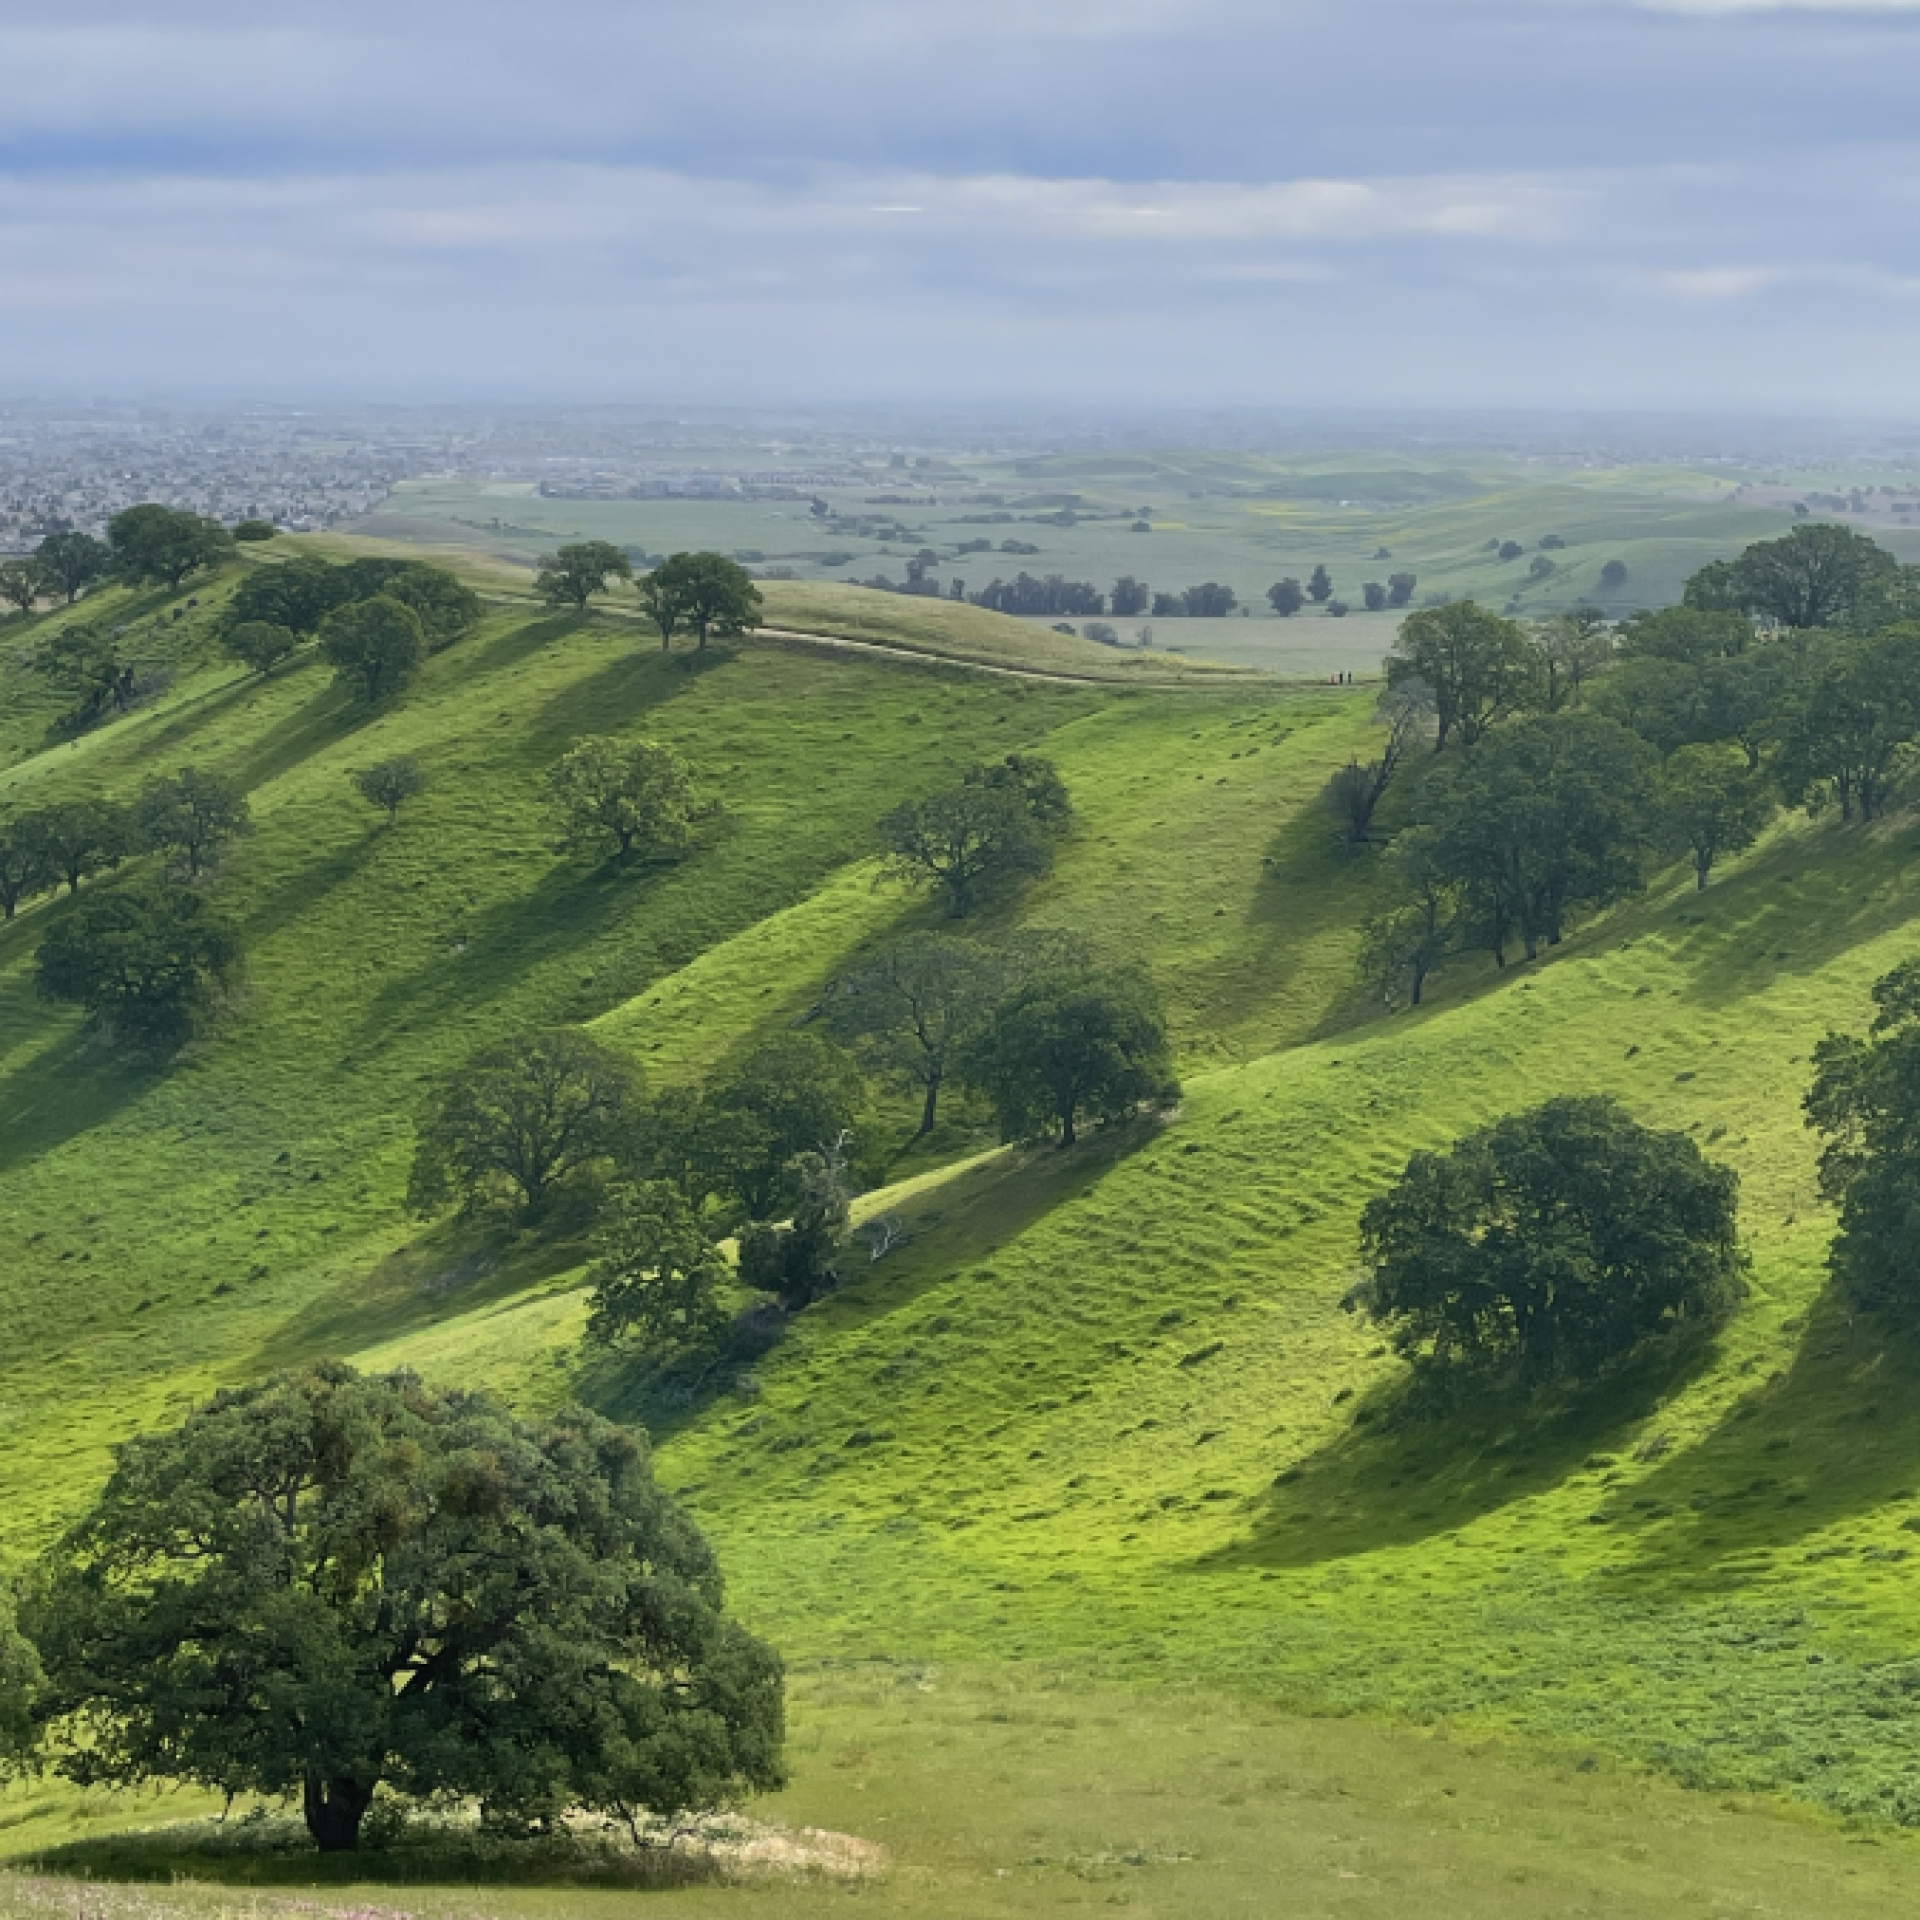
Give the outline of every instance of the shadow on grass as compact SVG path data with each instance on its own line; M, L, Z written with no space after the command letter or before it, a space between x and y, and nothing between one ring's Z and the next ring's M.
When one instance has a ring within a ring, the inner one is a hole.
M660 1443L689 1426L777 1354L781 1346L829 1343L914 1306L927 1291L995 1253L1054 1209L1086 1194L1127 1157L1154 1136L1155 1122L1102 1129L1065 1152L1050 1146L1028 1146L962 1166L950 1179L930 1185L893 1208L908 1238L877 1263L857 1239L841 1255L841 1287L789 1319L776 1346L657 1367L634 1355L602 1354L586 1361L575 1386L581 1400L610 1419L640 1423ZM896 1178L911 1178L918 1169L895 1166Z
M1712 937L1712 947L1691 970L1684 997L1720 1009L1770 988L1778 978L1815 976L1861 944L1911 920L1920 901L1920 872L1916 872L1914 820L1907 814L1861 829L1829 821L1809 834L1783 834L1734 873L1717 879L1672 912L1667 923L1677 931L1699 925Z
M702 867L721 856L729 825L724 818L701 828L702 841L676 864L624 868L609 860L594 867L572 859L550 869L525 895L501 898L462 925L463 942L472 955L456 965L437 955L385 983L367 1002L359 1026L360 1045L378 1044L424 1009L440 1021L485 1015L508 999L524 976L563 956L585 953L623 922L644 915L641 931L653 934L652 951L641 955L635 967L636 992L696 958L706 945L735 929L713 926Z
M556 755L581 737L621 728L686 692L699 677L727 666L735 657L731 651L712 647L706 652L661 653L641 645L554 693L525 723L525 737Z
M1920 1406L1911 1387L1920 1363L1920 1330L1891 1326L1872 1316L1854 1315L1828 1290L1810 1307L1793 1361L1761 1382L1697 1445L1671 1455L1608 1515L1614 1525L1637 1532L1638 1571L1718 1578L1713 1569L1729 1557L1792 1545L1897 1500L1911 1500L1920 1486ZM1821 1549L1823 1556L1850 1556L1855 1546L1832 1541Z
M720 1860L663 1843L636 1847L623 1838L572 1832L518 1839L434 1827L421 1834L405 1830L385 1844L366 1844L352 1853L321 1854L297 1822L286 1818L244 1818L225 1821L199 1820L69 1841L11 1863L28 1871L112 1883L200 1883L261 1888L327 1886L511 1886L599 1887L637 1892L713 1884L728 1877Z
M116 1053L101 1038L78 1029L41 1051L27 1069L11 1068L0 1078L0 1172L51 1153L76 1137L106 1123L159 1079L165 1067ZM0 1020L7 1018L6 995L0 995Z
M353 1275L316 1297L269 1336L249 1364L265 1374L314 1359L365 1350L429 1328L453 1314L516 1306L534 1288L578 1267L587 1256L582 1236L589 1216L583 1213L553 1222L543 1233L515 1233L501 1224L471 1220L440 1223L363 1273Z
M1245 1539L1203 1563L1212 1566L1302 1567L1417 1542L1461 1528L1509 1504L1548 1491L1618 1433L1641 1422L1709 1359L1713 1336L1705 1332L1651 1348L1591 1387L1529 1397L1467 1382L1395 1380L1363 1398L1348 1430L1278 1477Z

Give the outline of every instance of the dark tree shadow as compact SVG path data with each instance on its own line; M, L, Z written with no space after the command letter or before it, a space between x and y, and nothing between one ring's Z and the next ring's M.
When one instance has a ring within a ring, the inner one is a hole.
M637 1848L622 1839L582 1831L516 1839L432 1825L350 1853L322 1855L290 1817L260 1821L200 1819L72 1840L17 1859L27 1871L99 1882L168 1884L185 1881L244 1887L371 1886L415 1887L481 1886L576 1887L635 1893L681 1889L725 1880L721 1865L695 1852L662 1844Z
M1861 944L1912 920L1920 906L1920 870L1915 870L1913 820L1908 816L1875 823L1871 828L1845 827L1833 820L1815 831L1812 845L1802 835L1782 836L1736 870L1670 907L1667 924L1682 929L1699 924L1710 929L1710 947L1690 969L1684 997L1720 1009L1772 988L1781 979L1814 977Z
M1349 1429L1280 1475L1263 1501L1247 1537L1207 1561L1214 1566L1302 1567L1417 1542L1461 1528L1505 1506L1547 1491L1650 1412L1711 1359L1712 1335L1700 1334L1655 1344L1590 1387L1529 1396L1489 1383L1401 1378L1382 1385L1360 1399Z
M965 1167L893 1208L907 1237L877 1263L856 1238L841 1257L839 1289L788 1319L781 1341L833 1341L915 1306L926 1292L1020 1235L1044 1215L1089 1193L1128 1156L1153 1137L1155 1122L1101 1128L1065 1152L1046 1145L1021 1147ZM777 1348L691 1358L663 1367L617 1352L587 1355L575 1385L581 1400L607 1417L641 1423L660 1442L689 1426Z
M588 1208L577 1206L538 1232L517 1232L499 1219L452 1220L436 1224L368 1270L350 1276L309 1301L260 1345L249 1364L252 1372L266 1373L383 1344L441 1323L452 1314L467 1315L487 1309L506 1313L524 1306L528 1295L578 1268L588 1254L584 1239Z
M108 1122L162 1079L167 1063L120 1052L99 1036L78 1027L41 1051L28 1067L10 1066L0 1077L0 1172L27 1163ZM9 983L0 990L0 1022L9 1018L7 1003L18 992L25 998L24 983Z
M1811 1306L1791 1364L1757 1381L1711 1433L1637 1481L1626 1496L1601 1502L1607 1521L1635 1536L1641 1572L1691 1571L1711 1582L1721 1561L1753 1551L1793 1547L1812 1535L1916 1494L1920 1476L1920 1330L1853 1313L1830 1289ZM1821 1550L1836 1557L1860 1551L1858 1545L1834 1541Z

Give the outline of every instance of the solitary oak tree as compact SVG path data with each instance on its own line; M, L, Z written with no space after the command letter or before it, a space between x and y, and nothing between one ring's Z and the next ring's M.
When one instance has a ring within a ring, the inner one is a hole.
M535 583L536 591L548 605L584 611L592 595L605 591L612 580L632 580L632 564L621 548L602 540L567 544L540 559Z
M1722 1315L1742 1290L1746 1261L1736 1234L1737 1175L1706 1159L1686 1133L1649 1130L1607 1098L1559 1098L1470 1134L1446 1152L1416 1152L1394 1186L1368 1203L1361 1220L1361 1248L1370 1272L1352 1297L1416 1362L1514 1374L1527 1386L1558 1378L1588 1379L1650 1337Z
M351 777L355 789L368 804L383 808L391 825L403 804L426 789L426 776L419 762L412 756L400 755L387 758L354 772Z
M572 844L587 850L610 852L620 861L666 859L683 851L691 841L697 800L691 768L675 750L650 741L594 737L579 741L548 774L548 782L564 833Z
M622 1056L578 1029L559 1029L501 1041L481 1050L442 1082L419 1125L408 1199L416 1212L428 1215L456 1196L465 1212L502 1202L528 1222L542 1217L558 1189L611 1163L635 1088L635 1074Z
M49 1726L57 1769L81 1786L177 1781L226 1794L298 1795L312 1839L326 1853L354 1850L375 1795L477 1801L484 1821L515 1832L582 1810L627 1820L713 1808L782 1783L783 1687L779 1658L725 1615L720 1570L699 1531L656 1485L642 1438L576 1407L529 1425L484 1394L430 1388L407 1373L368 1377L329 1361L249 1388L222 1391L173 1431L128 1441L96 1506L52 1549L22 1622L45 1670L35 1711Z

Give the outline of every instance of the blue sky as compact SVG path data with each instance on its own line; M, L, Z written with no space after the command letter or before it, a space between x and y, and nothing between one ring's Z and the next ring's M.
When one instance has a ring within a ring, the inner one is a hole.
M1622 406L1920 414L1920 0L953 0L314 1L299 9L209 0L0 8L0 391L826 402Z

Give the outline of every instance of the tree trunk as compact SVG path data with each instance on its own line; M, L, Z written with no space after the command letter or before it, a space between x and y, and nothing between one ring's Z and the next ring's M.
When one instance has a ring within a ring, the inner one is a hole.
M1703 891L1707 888L1710 863L1710 857L1702 855L1696 857L1696 891Z
M936 1123L938 1094L940 1083L936 1077L927 1082L922 1114L917 1135L924 1137L933 1131Z
M1065 1110L1062 1116L1063 1130L1059 1144L1062 1149L1068 1148L1076 1144L1076 1106L1071 1104Z
M1417 1008L1421 1005L1426 970L1416 965L1412 970L1410 1002L1412 1007Z
M310 1774L304 1782L303 1810L307 1828L322 1853L357 1851L361 1825L373 1797L373 1784L345 1778L324 1779Z

